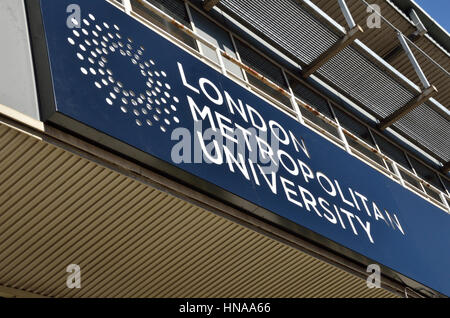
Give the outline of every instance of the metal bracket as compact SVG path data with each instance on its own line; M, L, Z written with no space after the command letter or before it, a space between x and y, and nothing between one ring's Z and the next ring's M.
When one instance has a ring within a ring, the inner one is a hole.
M424 25L422 23L417 14L412 8L410 12L410 17L416 27L416 31L415 31L407 36L407 37L411 42L415 42L421 38L422 36L428 32ZM402 50L402 45L400 44L397 46L389 52L383 57L388 62L399 56Z
M390 115L383 119L378 125L379 129L383 130L387 128L404 116L413 110L418 106L425 102L433 96L438 92L435 86L430 86L424 90L421 94L415 97L405 105L394 112Z
M349 27L349 29L352 29L356 27L356 24L346 3L345 0L338 0L339 5L342 11L347 23Z
M302 77L307 78L316 71L333 57L349 45L356 39L364 32L362 28L358 25L348 31L346 35L335 43L331 48L327 50L323 53L315 60L307 66L302 70Z
M405 38L402 33L398 33L397 35L401 45L405 51L412 65L413 65L414 69L418 76L424 88L428 88L431 86L416 59L405 39Z
M390 62L399 56L403 51L403 49L401 45L399 44L383 56L383 59L388 62ZM415 31L406 37L412 42L416 42L420 37L419 33L417 30Z
M421 21L416 12L414 9L411 9L409 16L415 25L419 34L419 35L423 36L424 34L428 32L426 28Z

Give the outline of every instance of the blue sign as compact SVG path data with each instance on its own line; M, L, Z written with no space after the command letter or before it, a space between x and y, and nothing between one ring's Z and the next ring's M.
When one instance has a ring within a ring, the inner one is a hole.
M48 120L107 145L129 156L151 163L155 167L203 189L212 189L223 199L235 202L249 212L264 216L280 225L296 224L299 234L323 238L346 248L446 295L450 295L450 281L448 271L450 267L450 216L305 127L294 119L205 64L140 23L104 1L78 0L40 0L53 88L54 107L43 111Z

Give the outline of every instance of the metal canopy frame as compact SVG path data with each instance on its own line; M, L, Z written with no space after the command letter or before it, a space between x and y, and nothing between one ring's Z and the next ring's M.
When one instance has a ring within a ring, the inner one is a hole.
M405 51L419 78L425 90L402 107L398 109L393 113L382 120L378 126L382 131L397 121L436 94L437 90L435 86L431 86L404 37L402 33L397 33L401 48ZM348 7L345 0L337 0L350 30L348 31L346 35L339 40L329 49L321 54L318 58L303 69L302 76L306 78L313 74L333 57L357 39L364 31L361 26L357 25L356 24ZM411 16L416 25L417 30L417 34L423 35L426 31L426 29L421 22L414 10L411 10Z
M406 101L404 105L395 109L393 113L383 116L381 116L374 111L377 109L372 109L357 99L349 92L343 89L322 75L318 73L314 75L366 111L378 118L381 123L386 125L387 121L383 122L384 119L392 119L395 112L396 120L386 126L387 127L391 124L401 119L405 115L409 113L419 106L437 114L445 120L450 120L450 112L431 97L435 94L435 87L425 91L420 88L394 68L360 41L356 39L348 45L360 53L383 72L405 88L412 96L412 100ZM316 19L316 21L336 34L342 39L347 34L344 28L309 0L294 0L297 4ZM217 7L247 27L265 40L281 52L292 58L292 53L269 35L265 34L256 26L234 12L231 8L227 6L226 1L220 1ZM436 147L431 144L419 142L416 135L412 135L401 127L396 125L389 127L394 131L431 156L442 163L447 162L448 158L440 153L436 153L433 149ZM307 70L313 63L306 64L298 58L293 59ZM423 76L423 87L433 87ZM351 24L351 20L346 17L346 21ZM368 123L374 127L377 123ZM420 66L416 71L420 73ZM321 58L327 57L325 53ZM303 71L303 76L308 73Z

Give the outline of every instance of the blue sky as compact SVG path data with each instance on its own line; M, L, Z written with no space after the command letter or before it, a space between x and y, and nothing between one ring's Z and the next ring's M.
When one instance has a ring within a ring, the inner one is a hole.
M450 33L450 0L414 0L419 5L435 20Z

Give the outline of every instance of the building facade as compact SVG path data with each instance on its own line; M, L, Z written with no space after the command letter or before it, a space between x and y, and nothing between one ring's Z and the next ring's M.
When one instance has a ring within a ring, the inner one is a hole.
M449 215L450 211L449 35L424 11L410 0L343 1L299 0L266 1L126 0L5 0L0 5L0 165L0 295L8 297L448 297L450 293Z

